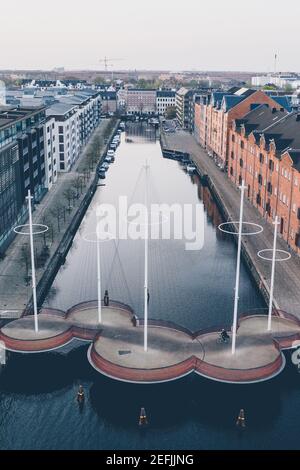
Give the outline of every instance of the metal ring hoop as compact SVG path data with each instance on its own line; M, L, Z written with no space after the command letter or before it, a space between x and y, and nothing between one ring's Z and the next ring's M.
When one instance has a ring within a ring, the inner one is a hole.
M260 225L255 223L249 222L243 222L242 225L245 225L255 227L257 228L257 230L252 232L242 232L242 234L240 235L244 236L257 235L263 232L263 227ZM235 232L224 229L225 226L236 224L238 225L240 224L239 221L234 221L230 222L227 222L223 223L218 226L218 229L224 233L232 235L239 235L239 232Z
M104 234L106 235L110 235L111 237L112 238L105 239L97 238L97 232L90 232L80 237L86 242L92 243L96 243L101 242L99 243L107 242L111 241L115 239L113 235L109 232L105 232ZM91 234L95 236L95 238L90 238Z
M276 249L276 253L282 253L286 255L286 257L284 258L275 258L275 261L278 262L289 261L287 260L291 259L291 254L288 252L284 250ZM258 257L264 260L268 261L272 261L273 259L263 255L265 253L273 253L273 250L271 249L265 249L263 250L262 250L257 253Z
M43 224L32 224L33 227L36 227L41 229L37 231L33 231L33 235L36 235L46 233L49 229L49 227ZM23 224L25 225L20 225L16 227L13 229L16 234L25 235L30 235L30 231L28 232L23 232L21 229L25 227L30 227L30 225L28 224Z

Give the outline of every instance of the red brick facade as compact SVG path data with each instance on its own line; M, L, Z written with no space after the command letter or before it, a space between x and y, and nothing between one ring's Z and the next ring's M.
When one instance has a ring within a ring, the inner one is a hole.
M199 134L196 138L202 146L206 148L222 167L226 167L228 162L229 132L232 124L234 120L242 117L250 111L253 104L267 104L271 107L279 110L281 106L262 91L258 90L227 111L223 105L220 108L212 103L205 105L195 104L195 119L197 119L197 129L199 129Z
M243 129L239 132L234 124L229 131L228 176L238 186L243 179L247 187L247 197L260 213L264 217L271 223L277 214L280 222L279 231L283 239L300 255L300 242L299 238L300 228L300 173L293 165L293 161L288 150L279 155L276 149L276 143L272 142L267 146L263 134L258 143L252 132L247 138Z

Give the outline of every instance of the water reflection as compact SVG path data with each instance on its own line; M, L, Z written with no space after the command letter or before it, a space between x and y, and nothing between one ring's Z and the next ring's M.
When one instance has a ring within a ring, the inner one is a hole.
M116 161L109 169L106 180L106 186L98 189L93 201L81 225L65 264L59 272L53 285L55 289L48 298L46 304L52 307L65 310L80 302L97 298L96 271L96 246L83 241L84 237L95 230L95 208L99 202L117 205L119 195L127 195L130 202L144 202L144 190L143 181L137 182L142 167L147 158L151 168L151 202L173 204L204 204L206 216L204 223L205 241L204 248L198 252L186 252L184 240L151 240L149 248L149 281L151 296L149 315L153 318L160 318L177 322L193 330L219 325L230 326L232 317L236 249L232 239L221 234L217 227L223 221L218 208L208 188L202 186L198 175L189 176L179 162L163 158L155 129L143 123L127 123L126 136L122 135L122 143L116 152ZM103 290L108 289L110 297L131 305L140 317L143 313L143 242L128 240L102 244L102 278ZM241 294L240 309L248 311L264 306L264 302L251 280L244 266L241 267ZM130 138L132 143L126 143L126 138Z

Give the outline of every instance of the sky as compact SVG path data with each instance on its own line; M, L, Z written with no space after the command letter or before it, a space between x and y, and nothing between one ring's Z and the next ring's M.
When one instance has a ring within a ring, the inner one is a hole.
M114 69L201 70L233 70L267 72L274 71L274 55L278 53L278 71L300 71L299 34L300 0L287 0L283 3L276 0L252 0L248 2L240 0L112 0L53 0L46 2L39 0L14 1L0 0L0 69L49 69L62 66L68 69L104 69L101 61L105 56L110 58Z

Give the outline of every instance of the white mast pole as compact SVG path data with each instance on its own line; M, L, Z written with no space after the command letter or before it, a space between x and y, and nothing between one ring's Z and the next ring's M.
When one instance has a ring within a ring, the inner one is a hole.
M241 255L241 243L242 239L243 221L244 192L246 188L243 180L240 188L241 192L240 213L239 223L238 242L237 258L236 271L235 295L234 302L234 313L233 317L232 336L232 354L235 354L236 348L237 323L238 310L239 294L240 273Z
M271 331L272 325L272 312L273 306L274 284L275 271L276 257L276 253L277 237L278 225L279 223L278 216L275 217L274 226L274 236L273 245L272 266L271 274L270 295L269 302L268 323L268 331Z
M101 255L100 242L100 238L98 233L98 229L97 222L98 224L97 213L97 208L96 210L96 227L95 231L96 235L96 239L97 259L97 292L98 312L98 323L101 324L102 320L102 311L101 292Z
M34 321L35 331L37 334L39 330L38 325L38 311L37 307L36 284L36 279L35 266L34 253L33 234L32 211L31 200L32 198L30 190L28 190L28 195L26 199L28 200L29 223L30 246L31 255L31 259L32 281L33 300L34 316Z
M144 254L145 258L144 289L144 351L147 352L148 350L148 245L149 239L148 216L148 164L146 160L145 171L145 250Z
M101 293L101 259L100 244L99 237L97 231L97 227L96 229L96 233L97 239L96 243L97 247L97 287L98 295L97 293L98 303L98 323L101 324L102 320L102 312Z

